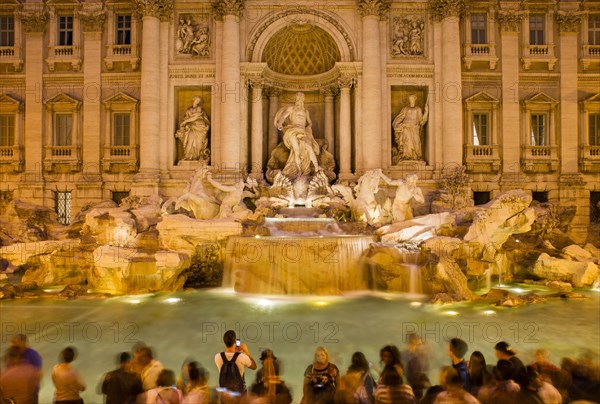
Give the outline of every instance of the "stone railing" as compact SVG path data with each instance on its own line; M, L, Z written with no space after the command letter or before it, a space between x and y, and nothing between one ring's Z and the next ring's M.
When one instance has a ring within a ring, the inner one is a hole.
M103 170L106 172L133 172L137 171L138 163L138 146L108 146L104 148L104 152L102 162Z
M558 150L558 146L531 146L527 145L522 147L522 152L521 159L524 171L531 172L549 172L558 170L560 161L559 162Z
M23 165L23 154L21 146L0 146L0 165L4 167L9 167L9 171L16 172L22 171ZM7 172L6 168L0 168L0 172Z
M47 64L50 71L54 71L56 63L70 63L74 71L79 71L82 63L80 55L80 48L76 46L68 45L57 45L55 46L49 46Z
M531 64L537 62L546 63L549 70L553 70L557 60L554 55L554 45L532 45L531 44L523 46L522 57L522 66L524 70L529 70Z
M130 63L133 70L137 69L139 62L139 57L137 47L138 46L129 44L128 45L110 44L106 46L106 51L105 64L108 70L112 70L115 62L121 62Z
M582 50L582 57L581 62L584 70L589 70L592 64L600 65L600 45L583 45Z
M499 171L501 163L499 152L499 147L496 145L464 145L464 152L465 164L467 168L467 171L474 173L481 172L495 172Z
M55 171L58 165L66 166L71 172L79 171L81 167L81 147L76 145L70 146L45 146L44 167L45 171L50 172Z
M585 146L580 146L580 161L581 171L588 172L600 172L600 145L595 145L591 146L586 144Z
M15 71L20 72L23 66L23 61L21 57L21 50L19 46L0 46L0 63L12 63Z
M473 62L479 62L477 61L485 62L489 63L489 68L493 70L496 66L498 59L496 56L495 44L464 44L464 53L463 62L466 69L470 69Z

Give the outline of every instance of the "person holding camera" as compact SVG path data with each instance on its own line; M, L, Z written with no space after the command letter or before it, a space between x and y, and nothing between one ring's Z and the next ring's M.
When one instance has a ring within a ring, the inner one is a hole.
M327 349L323 347L317 347L314 356L313 363L308 366L304 374L304 383L302 404L333 404L335 395L336 388L340 381L339 370L336 365L329 362L329 355Z
M244 371L246 367L252 370L257 369L257 365L248 350L247 345L236 338L236 334L234 330L229 330L224 333L223 340L226 347L224 352L216 353L214 360L219 372L219 385L224 395L239 397L245 393L246 389L244 378Z

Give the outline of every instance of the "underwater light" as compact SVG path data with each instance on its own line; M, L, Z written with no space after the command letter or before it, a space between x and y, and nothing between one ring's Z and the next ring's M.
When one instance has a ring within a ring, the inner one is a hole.
M415 302L411 302L410 305L412 307L421 307L423 303L422 302L414 301Z
M179 298L169 298L165 300L165 302L171 304L175 304L181 301L181 299Z
M459 315L459 312L450 310L449 311L445 311L444 314L451 316L455 316Z
M491 310L484 310L483 313L485 315L495 315L496 313L495 311Z

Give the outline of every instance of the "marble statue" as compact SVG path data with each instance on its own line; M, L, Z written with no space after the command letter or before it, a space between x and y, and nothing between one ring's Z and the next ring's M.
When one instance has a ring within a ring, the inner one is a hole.
M413 94L408 96L409 105L404 107L395 118L392 123L397 150L396 162L404 160L423 160L422 147L422 129L428 119L428 104L426 100L424 112L416 103L417 97Z
M198 56L207 56L209 53L209 46L210 38L208 34L208 28L204 27L204 28L199 29L191 43L190 50L190 54Z
M359 178L357 185L353 188L341 184L337 184L331 187L336 193L340 194L350 209L354 220L361 221L373 226L379 226L385 223L383 221L382 207L378 202L375 195L379 192L379 185L383 175L381 168L368 171Z
M184 151L184 155L183 160L207 160L210 154L208 147L208 134L210 122L202 107L202 99L198 96L194 96L192 106L188 108L180 125L175 135L177 138L182 140Z
M221 202L218 215L218 218L230 218L241 212L248 211L248 209L241 205L244 197L244 191L246 184L243 179L241 179L233 185L224 185L212 178L212 173L208 172L206 178L209 183L218 190L222 192L220 196Z
M320 148L320 152L319 157L320 166L326 177L331 181L336 180L335 167L335 160L333 155L328 149L329 143L324 139L317 139L317 142Z
M177 199L172 198L163 205L163 212L166 212L169 206L173 203L175 211L181 208L193 213L194 218L202 220L211 219L215 217L219 211L219 202L212 191L206 188L204 184L204 180L208 174L208 167L204 166L196 170L185 192Z
M284 175L290 178L294 178L304 175L312 175L321 169L317 159L319 152L319 147L312 134L311 122L308 110L304 106L304 93L297 93L295 105L281 108L275 116L274 123L277 129L283 131L283 143L290 151L289 156L282 171Z
M404 221L413 218L413 214L411 204L413 200L418 203L423 203L425 202L423 194L421 190L417 185L418 176L414 174L411 174L406 177L406 180L392 180L384 175L381 176L384 181L389 185L397 187L393 203L391 207L392 215L392 220L394 223Z

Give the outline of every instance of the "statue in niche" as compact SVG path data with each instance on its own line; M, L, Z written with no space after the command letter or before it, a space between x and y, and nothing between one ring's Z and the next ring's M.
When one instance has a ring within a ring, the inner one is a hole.
M425 103L424 112L420 107L416 105L417 96L413 94L408 96L409 104L403 108L393 121L394 137L396 144L396 148L394 152L393 164L397 164L401 161L423 161L422 146L422 129L428 119L428 103L426 99Z
M191 16L186 17L180 16L177 28L176 50L178 54L188 54L194 56L209 56L209 46L210 42L209 31L207 27L198 27L194 22Z
M292 178L304 175L312 175L321 169L317 157L320 151L319 147L312 134L311 122L308 110L304 106L304 94L299 92L296 96L295 105L282 108L277 113L275 117L274 123L277 129L283 131L283 143L289 150L289 156L282 171L287 177Z
M393 22L392 55L396 57L407 56L424 56L424 35L425 25L423 20L412 18L394 17Z
M208 146L208 134L210 122L202 107L202 98L196 95L193 99L193 104L187 110L184 116L184 120L180 124L179 128L175 134L175 137L181 140L183 144L184 152L183 160L208 160L210 153Z

